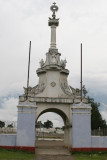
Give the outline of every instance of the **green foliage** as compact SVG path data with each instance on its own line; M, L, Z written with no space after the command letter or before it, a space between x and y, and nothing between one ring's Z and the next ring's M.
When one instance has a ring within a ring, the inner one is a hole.
M64 131L64 127L63 125L61 129Z
M57 127L55 128L56 130L61 129L60 127Z
M6 127L5 126L5 122L1 121L0 122L0 128Z
M36 128L42 128L43 126L42 122L40 121L39 121L35 124Z
M13 124L10 124L6 127L13 128Z
M53 127L53 123L51 121L47 120L48 121L44 122L43 127L49 129L47 128L52 128Z
M99 111L99 109L100 103L95 102L93 98L91 98L88 96L87 95L88 101L88 103L91 103L92 110L91 111L91 125L92 131L94 129L98 129L99 127L103 129L103 128L107 128L107 125L105 119L104 121ZM83 87L83 94L85 98L87 94L88 93L85 87L85 84Z

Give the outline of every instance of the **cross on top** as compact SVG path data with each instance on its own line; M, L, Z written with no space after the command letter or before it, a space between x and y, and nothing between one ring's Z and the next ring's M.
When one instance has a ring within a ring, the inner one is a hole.
M53 17L54 20L56 16L55 13L56 12L58 11L58 7L55 2L54 2L52 6L51 5L50 9L53 13L52 17Z
M57 3L54 2L53 4L55 5Z

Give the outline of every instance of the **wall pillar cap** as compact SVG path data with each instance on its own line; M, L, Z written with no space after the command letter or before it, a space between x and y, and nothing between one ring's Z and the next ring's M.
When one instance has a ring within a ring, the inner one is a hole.
M80 104L73 104L72 107L74 109L91 109L91 104L87 103L89 104L86 104L82 102L78 103Z
M20 108L19 107L32 108L36 108L36 102L31 102L28 100L27 100L23 102L19 102L18 106L16 107Z

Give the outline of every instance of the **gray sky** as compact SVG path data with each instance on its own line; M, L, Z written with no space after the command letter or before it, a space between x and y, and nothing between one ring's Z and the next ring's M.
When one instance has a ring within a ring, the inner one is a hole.
M45 61L45 53L48 51L50 42L50 27L48 27L48 17L51 17L52 14L50 10L50 6L54 2L51 0L0 0L0 120L17 120L17 112L18 96L16 95L21 95L23 92L23 86L26 86L27 76L28 53L29 43L30 39L32 41L31 58L30 81L30 85L33 86L37 85L38 81L38 78L36 74L36 70L39 66L39 62L42 57ZM103 116L107 121L107 54L107 0L66 0L68 1L60 0L56 0L57 5L59 6L59 10L57 13L57 18L60 18L59 22L59 26L57 29L57 45L58 49L61 54L61 58L67 60L67 68L71 71L68 80L69 84L73 87L78 88L80 87L80 43L83 43L83 82L88 90L90 95L92 95L97 101L101 103L101 107L100 109ZM54 119L54 123L61 123L60 118L53 115L51 119Z

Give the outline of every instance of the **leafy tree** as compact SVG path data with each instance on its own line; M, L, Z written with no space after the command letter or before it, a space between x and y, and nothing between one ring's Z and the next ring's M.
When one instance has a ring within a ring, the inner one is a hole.
M13 128L13 124L12 123L7 126L7 127L12 128Z
M91 111L91 128L94 129L98 129L99 127L102 128L107 128L107 126L106 122L102 117L102 116L99 111L99 109L100 103L95 102L94 99L95 98L91 98L88 96L86 97L87 93L88 93L85 87L85 84L83 87L83 95L84 97L88 98L88 103L91 103L92 110Z
M42 128L43 126L42 122L40 121L39 121L35 124L36 128Z
M5 122L1 121L0 122L0 128L3 128L5 126Z
M61 129L60 127L57 127L55 128L56 130Z
M64 127L63 125L61 129L64 131Z
M43 127L49 129L47 128L52 128L53 127L53 123L51 121L47 120L48 121L44 122Z

